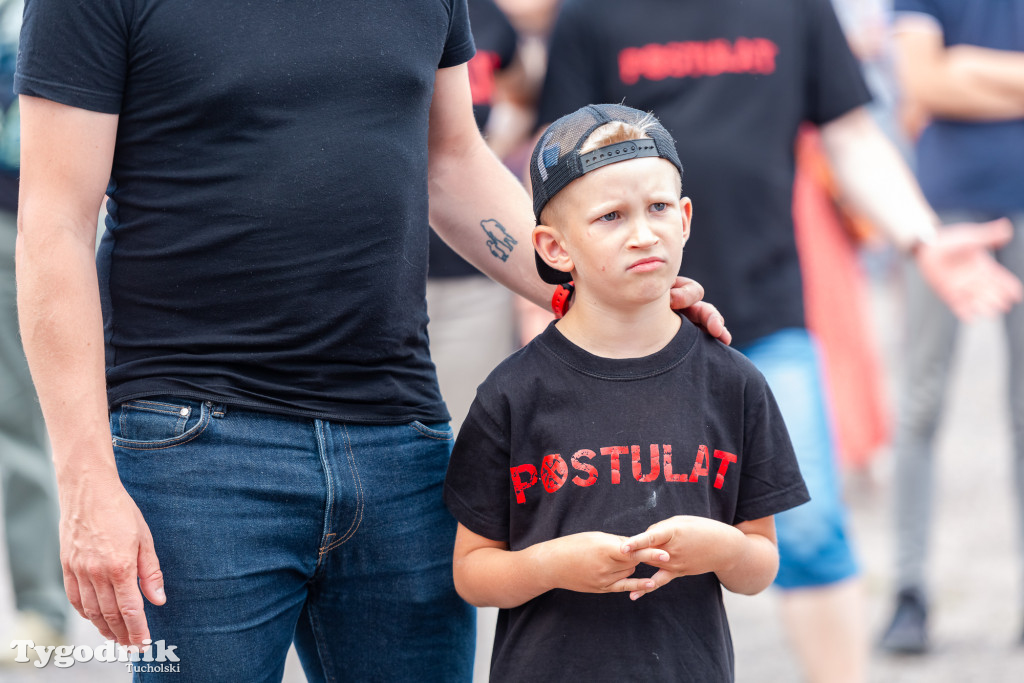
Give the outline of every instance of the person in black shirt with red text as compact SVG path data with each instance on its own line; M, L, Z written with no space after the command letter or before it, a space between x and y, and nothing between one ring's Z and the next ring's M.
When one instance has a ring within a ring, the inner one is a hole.
M781 588L783 618L810 681L862 681L867 677L868 641L865 608L841 498L817 347L804 326L803 293L791 212L795 138L802 122L819 124L824 146L841 189L852 204L910 254L941 297L962 316L1002 310L1021 297L1021 282L993 259L986 249L1009 239L1012 229L1004 221L980 227L963 240L935 234L936 215L924 200L911 174L862 106L871 98L828 0L780 0L766 3L737 0L566 0L550 39L548 72L541 99L539 121L551 121L591 101L611 101L653 112L679 141L680 153L689 165L685 191L695 201L700 228L689 243L684 271L704 284L729 321L737 347L763 372L779 403L813 502L778 516L778 536L781 565L776 585Z
M691 204L681 193L682 168L671 137L653 117L620 105L594 105L556 121L536 146L531 163L537 226L533 236L540 276L552 284L575 280L575 302L564 317L499 366L481 386L456 442L445 483L445 501L459 522L454 558L455 586L469 603L500 607L491 671L491 681L637 680L728 681L734 678L732 646L720 587L752 595L772 583L778 564L772 515L808 500L782 418L762 375L742 355L703 334L668 308L668 298L690 230Z

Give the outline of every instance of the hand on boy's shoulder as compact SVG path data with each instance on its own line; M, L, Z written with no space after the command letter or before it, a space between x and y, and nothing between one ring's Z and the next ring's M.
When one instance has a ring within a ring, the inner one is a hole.
M703 301L704 289L699 283L689 278L678 276L670 294L672 308L681 312L686 318L704 329L712 336L727 345L731 343L733 337L725 325L724 318L712 304Z

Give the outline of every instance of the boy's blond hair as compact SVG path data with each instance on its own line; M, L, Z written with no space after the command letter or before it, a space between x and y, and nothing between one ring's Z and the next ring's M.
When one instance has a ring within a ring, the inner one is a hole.
M588 137L579 150L579 154L582 156L601 147L627 141L641 139L649 139L646 129L655 122L654 116L649 113L635 124L619 121L612 121L596 128Z

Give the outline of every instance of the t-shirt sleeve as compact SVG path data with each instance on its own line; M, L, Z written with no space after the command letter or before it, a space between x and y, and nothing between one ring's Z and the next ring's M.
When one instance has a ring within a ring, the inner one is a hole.
M599 103L603 100L600 67L602 61L592 46L601 44L595 37L590 15L584 9L582 2L567 0L560 11L550 38L547 71L539 102L537 122L547 124L588 104Z
M852 52L829 0L806 0L807 16L805 43L807 47L806 62L808 66L805 87L805 104L804 119L820 126L850 111L871 101L871 95L864 80L859 62Z
M129 26L127 3L117 0L26 0L15 82L15 92L98 112L116 114L120 111L128 64Z
M455 66L469 61L475 55L475 46L471 30L467 4L467 0L451 0L451 15L448 36L438 67L443 68Z
M444 486L444 502L456 519L473 532L495 541L508 541L509 533L510 478L509 469L509 427L508 412L492 381L488 380L481 386L457 437L449 463Z
M799 505L810 500L782 415L766 381L759 374L748 382L745 391L744 439L743 450L747 461L742 468L734 524L770 516Z

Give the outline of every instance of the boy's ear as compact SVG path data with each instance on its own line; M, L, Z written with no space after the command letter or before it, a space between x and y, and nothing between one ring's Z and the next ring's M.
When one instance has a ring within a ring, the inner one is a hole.
M574 267L572 260L564 246L560 232L554 227L543 225L537 225L534 229L532 235L533 246L536 251L546 263L557 270L564 272L571 272Z
M680 201L680 205L682 217L682 223L683 227L682 240L684 244L688 240L692 219L692 201L687 197L683 197Z

